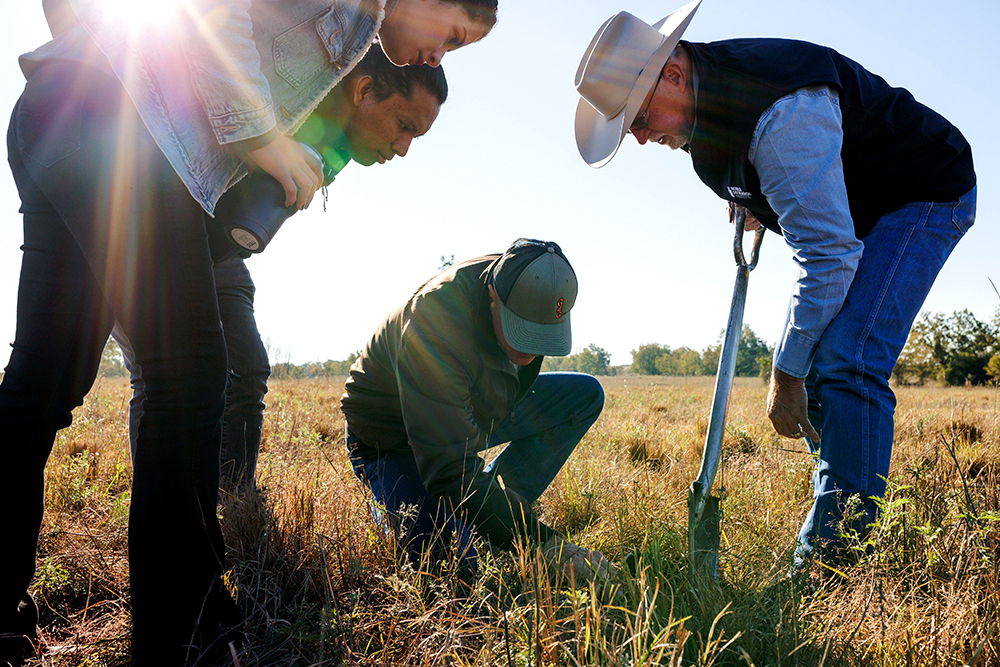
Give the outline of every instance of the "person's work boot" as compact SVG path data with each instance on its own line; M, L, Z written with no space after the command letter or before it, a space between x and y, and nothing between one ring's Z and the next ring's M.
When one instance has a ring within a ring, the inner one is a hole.
M38 612L36 604L29 593L25 593L14 615L0 626L0 667L18 667L23 664L24 660L35 655L38 647Z

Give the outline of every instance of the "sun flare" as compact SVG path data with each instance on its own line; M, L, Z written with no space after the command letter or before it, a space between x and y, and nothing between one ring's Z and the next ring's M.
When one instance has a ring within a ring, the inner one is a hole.
M136 2L136 0L97 0L97 4L101 7L104 14L121 21L133 29L141 28L150 25L161 24L173 16L184 0L159 0L155 2Z

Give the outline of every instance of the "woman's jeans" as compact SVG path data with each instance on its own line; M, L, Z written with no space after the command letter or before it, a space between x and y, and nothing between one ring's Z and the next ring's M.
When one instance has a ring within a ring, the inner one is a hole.
M882 217L864 240L864 253L842 308L821 337L807 382L810 399L810 419L821 435L820 447L806 439L811 451L819 457L813 477L814 503L801 529L796 555L798 562L818 553L833 562L843 557L841 531L861 531L878 516L876 500L884 496L893 441L895 397L888 382L915 319L935 279L953 249L975 221L976 187L955 203L912 203ZM846 500L856 494L859 502L847 526L841 526Z
M604 401L603 388L594 377L579 373L541 373L531 389L489 436L486 448L510 442L481 474L500 475L505 485L533 504L550 484L584 435L600 415ZM467 570L476 570L477 555L468 526L427 493L421 480L412 451L390 452L371 460L352 454L351 461L355 473L370 489L374 498L386 508L388 521L405 549L412 565L417 569L423 561L437 562L454 555ZM451 553L452 536L457 536L458 554ZM348 427L348 448L357 441Z
M255 287L243 258L237 256L215 263L214 269L217 297L230 366L223 426L221 458L222 487L233 491L246 485L253 486L262 433L264 402L270 370L266 349L261 340L254 315L254 301ZM145 397L145 385L140 367L135 361L129 340L116 324L112 334L120 345L130 377L133 390L129 411L130 438L132 454L134 459L138 425L142 416Z
M8 134L8 157L22 203L24 242L18 297L16 338L0 391L0 510L4 517L0 553L0 633L31 582L44 501L43 473L57 431L71 424L71 410L80 405L95 379L104 344L116 318L131 340L146 381L146 408L138 432L129 521L129 564L133 626L133 657L136 665L179 665L205 647L227 626L239 622L235 606L222 584L224 544L216 514L221 427L226 379L226 353L216 299L204 214L149 136L116 79L81 65L54 62L34 73L14 110Z

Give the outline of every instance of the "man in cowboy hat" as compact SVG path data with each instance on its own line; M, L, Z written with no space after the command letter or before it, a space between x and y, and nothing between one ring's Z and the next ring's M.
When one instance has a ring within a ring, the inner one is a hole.
M776 349L767 406L768 415L777 433L790 438L805 437L809 448L819 454L813 506L801 530L796 555L798 565L813 555L836 561L845 554L838 546L845 497L857 495L865 512L855 527L864 528L877 513L875 500L884 494L892 443L895 398L887 382L923 300L949 254L974 221L977 189L970 148L961 133L941 116L836 51L805 42L779 39L739 39L708 43L679 41L701 0L696 0L651 26L624 11L609 19L592 39L576 74L576 87L581 96L576 117L576 137L583 159L594 168L607 164L628 132L641 144L654 143L689 152L698 177L721 197L748 210L748 225L760 224L784 237L800 270L790 301L785 329Z
M609 575L614 568L599 552L578 547L538 520L532 507L601 412L605 395L597 379L581 373L539 373L543 355L567 355L571 349L570 314L578 292L576 274L556 243L519 238L502 254L486 255L454 265L425 283L380 325L351 370L342 403L353 470L387 511L389 520L415 567L449 558L468 571L476 568L476 556L468 526L472 527L493 546L508 548L520 539L541 545L546 556L581 581ZM510 442L488 466L478 455L482 450Z

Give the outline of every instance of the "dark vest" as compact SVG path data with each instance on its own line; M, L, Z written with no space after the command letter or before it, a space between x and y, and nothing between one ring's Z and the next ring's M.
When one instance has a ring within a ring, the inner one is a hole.
M689 146L696 174L722 198L745 206L770 230L780 233L777 216L762 195L758 175L748 159L749 146L758 119L775 101L802 87L826 84L838 91L843 119L844 140L841 154L851 213L859 239L868 233L880 217L910 202L952 202L976 185L970 146L958 130L939 114L916 101L906 89L890 87L884 80L831 49L806 42L777 39L737 39L710 43L684 43L689 50L698 85L695 128Z

